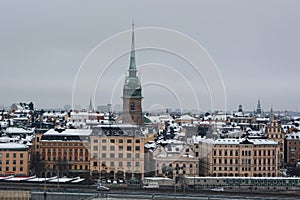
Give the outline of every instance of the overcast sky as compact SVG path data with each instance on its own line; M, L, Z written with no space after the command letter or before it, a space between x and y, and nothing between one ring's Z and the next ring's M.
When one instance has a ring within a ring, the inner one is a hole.
M130 29L133 18L137 28L148 27L159 27L172 29L188 35L204 47L216 64L219 70L225 86L227 99L227 108L235 111L240 103L246 110L255 110L258 98L260 98L264 110L269 111L271 106L276 110L295 110L300 109L300 95L299 86L300 58L299 54L300 38L300 0L254 0L248 1L238 0L178 1L174 0L128 1L102 1L98 0L80 1L73 0L67 1L58 0L44 1L25 1L1 0L0 5L0 56L1 78L0 90L1 94L0 104L8 106L15 102L28 102L33 101L38 108L55 108L72 103L72 91L77 71L84 60L94 47L114 34ZM144 106L148 110L158 104L157 108L177 107L176 101L161 88L145 86L143 90ZM137 65L158 62L172 67L176 59L161 52L143 51L137 53ZM200 78L198 82L191 82L197 91L197 95L201 98L200 107L203 112L211 107L208 92ZM96 105L108 103L111 90L100 86L95 98ZM128 56L124 55L113 65L120 65L119 71L123 74L128 66ZM88 94L84 100L88 104L90 96ZM164 78L172 80L172 76ZM184 108L192 109L184 104ZM119 89L121 98L121 84Z

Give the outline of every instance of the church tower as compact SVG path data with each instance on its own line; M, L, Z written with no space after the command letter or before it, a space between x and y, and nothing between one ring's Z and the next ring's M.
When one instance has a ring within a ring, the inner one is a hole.
M123 123L132 124L136 124L140 125L143 124L142 107L142 89L140 81L138 77L137 78L137 73L135 56L134 29L134 24L132 24L132 40L131 47L130 60L128 74L127 74L123 88Z
M261 103L260 104L260 99L258 99L257 107L256 112L258 114L262 114Z

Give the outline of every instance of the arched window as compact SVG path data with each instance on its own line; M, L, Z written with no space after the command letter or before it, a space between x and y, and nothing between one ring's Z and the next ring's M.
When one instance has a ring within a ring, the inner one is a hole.
M135 110L135 102L131 102L130 105L130 110Z

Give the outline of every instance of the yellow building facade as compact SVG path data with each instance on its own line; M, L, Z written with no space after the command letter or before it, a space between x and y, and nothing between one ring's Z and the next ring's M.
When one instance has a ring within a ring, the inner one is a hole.
M40 166L42 173L42 177L60 176L77 177L75 176L88 177L89 175L90 158L89 149L89 138L92 131L87 129L88 130L76 129L68 129L61 131L51 129L43 134L39 141Z
M13 143L1 143L0 146L0 176L14 175L15 176L28 176L29 151L27 146L23 144Z
M138 126L132 125L102 125L102 126L93 128L92 134L90 138L91 143L90 148L91 154L90 171L92 178L96 179L115 180L141 180L144 176L144 150L145 138Z
M265 139L219 139L215 140L211 139L202 139L195 143L196 154L199 158L200 164L199 173L203 176L217 176L254 177L275 177L279 175L279 147L277 142Z

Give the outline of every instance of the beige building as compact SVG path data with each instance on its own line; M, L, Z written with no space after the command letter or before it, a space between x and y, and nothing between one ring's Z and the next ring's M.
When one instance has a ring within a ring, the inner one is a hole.
M61 130L51 129L40 137L39 142L40 168L42 177L47 176L47 177L60 175L59 176L77 177L75 176L88 177L89 175L90 158L89 151L89 138L92 130L84 129L71 129Z
M153 152L153 157L155 169L155 176L160 176L167 177L173 179L177 177L184 176L197 176L199 171L198 166L199 159L195 157L195 153L191 147L183 142L174 140L174 141L168 144L163 146L159 145Z
M215 140L211 139L195 138L195 146L196 156L198 156L200 160L200 175L205 176L219 176L254 177L273 177L278 176L279 172L278 157L279 159L279 147L277 142L271 140L263 139L219 139Z
M282 168L284 167L285 159L284 153L285 145L285 133L279 121L275 120L272 120L268 125L266 129L265 133L268 139L273 140L277 142L278 142L279 148L279 167Z
M27 146L23 144L13 143L0 143L0 176L14 175L15 176L28 176L28 173L29 151Z
M92 178L96 179L115 180L141 180L144 176L144 150L145 138L140 129L139 126L131 125L127 125L103 125L93 128L93 132L90 138L91 143L90 148L91 154L90 171Z

